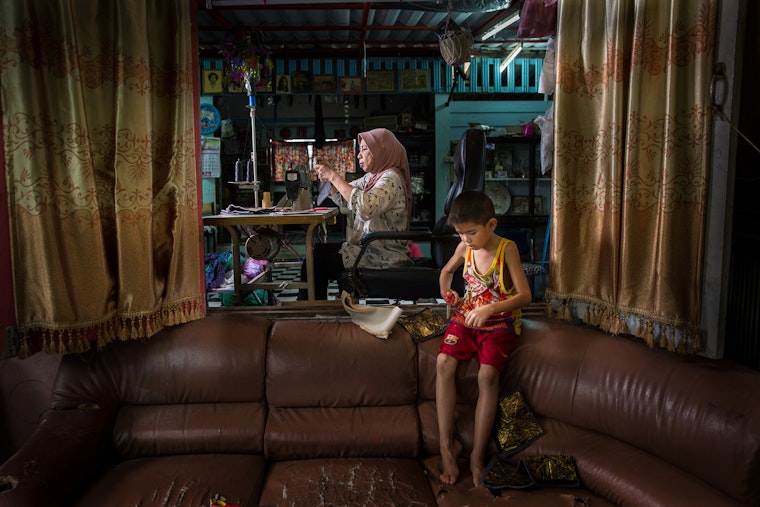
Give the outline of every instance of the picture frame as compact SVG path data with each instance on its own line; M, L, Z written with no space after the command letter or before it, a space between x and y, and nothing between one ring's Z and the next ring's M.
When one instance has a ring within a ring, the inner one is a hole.
M295 71L290 75L291 81L291 89L293 93L307 93L312 91L312 74L307 71Z
M367 92L395 92L394 71L367 71L366 76L366 88Z
M276 94L290 94L292 89L291 84L291 75L281 75L277 77L275 91Z
M228 93L232 94L241 93L245 93L246 91L244 87L238 83L236 82L229 82L227 89Z
M336 78L334 75L326 74L328 75L315 75L313 79L313 86L314 92L329 93L335 93L337 89Z
M512 214L521 215L527 215L529 212L529 195L517 195L512 197Z
M518 195L512 197L512 213L522 215L530 213L529 204L529 196L525 195ZM534 196L533 215L539 215L543 214L543 196Z
M339 89L340 93L359 93L363 91L363 84L361 76L345 76L339 78Z
M401 72L401 80L400 87L401 91L410 91L425 92L430 90L430 74L428 70L405 70Z
M203 69L202 73L201 90L203 95L218 94L223 93L223 70L219 69Z
M543 205L543 200L542 196L534 196L534 209L533 211L535 215L542 215L544 214Z

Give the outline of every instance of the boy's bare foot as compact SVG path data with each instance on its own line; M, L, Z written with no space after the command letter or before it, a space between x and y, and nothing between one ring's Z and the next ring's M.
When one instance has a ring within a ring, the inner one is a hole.
M483 482L482 483L483 476L485 469L484 461L476 456L471 456L470 468L472 476L473 481L473 485L476 487L482 486Z
M476 488L483 485L483 475L485 468L479 465L474 465L474 463L471 467L471 471L473 480L473 484Z
M459 473L457 458L462 449L462 444L455 439L450 449L441 448L442 468L440 479L442 483L452 485L456 483L458 479Z

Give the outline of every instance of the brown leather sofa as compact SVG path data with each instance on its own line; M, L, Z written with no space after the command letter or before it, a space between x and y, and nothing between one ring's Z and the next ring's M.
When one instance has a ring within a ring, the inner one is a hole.
M387 340L376 339L345 319L277 320L233 314L219 314L163 331L149 341L115 343L100 351L62 359L49 410L28 442L0 468L0 506L205 506L216 493L237 505L340 506L613 506L760 506L760 373L723 363L651 349L632 339L609 336L590 328L546 319L525 319L523 335L503 377L503 394L519 388L546 433L522 453L574 456L582 485L577 488L534 488L504 491L498 498L482 487L473 488L466 459L472 443L472 423L477 391L477 363L463 363L458 370L458 431L463 444L460 482L443 488L438 480L439 459L435 407L435 360L439 338L416 344L399 324Z

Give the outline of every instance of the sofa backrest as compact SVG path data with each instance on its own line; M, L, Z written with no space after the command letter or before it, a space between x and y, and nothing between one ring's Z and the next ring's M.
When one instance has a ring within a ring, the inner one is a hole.
M417 389L416 347L408 334L397 324L387 340L370 335L351 323L322 320L278 320L272 326L266 360L266 397L270 405L265 438L265 454L269 459L282 460L321 457L415 457L420 451L419 427L416 411Z
M111 343L102 351L63 357L53 391L52 406L58 410L82 406L114 412L113 443L115 451L123 457L139 457L163 454L220 452L263 452L263 438L266 409L264 393L264 362L269 322L266 318L232 315L213 315L203 319L165 329L149 340Z
M606 434L640 448L673 464L747 504L757 505L760 499L760 377L757 372L734 365L694 356L688 357L661 349L650 349L644 343L631 338L610 336L592 328L548 319L524 319L522 335L507 368L511 388L520 389L534 413Z

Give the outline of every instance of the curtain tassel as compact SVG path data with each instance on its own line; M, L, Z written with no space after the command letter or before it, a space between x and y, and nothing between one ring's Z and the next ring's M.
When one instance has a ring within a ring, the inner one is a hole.
M104 332L103 325L99 326L98 325L97 334L97 349L99 350L103 349L106 345L106 342L104 336Z
M21 341L21 346L18 354L19 358L23 359L27 358L31 356L31 348L29 342L28 336L22 336Z

